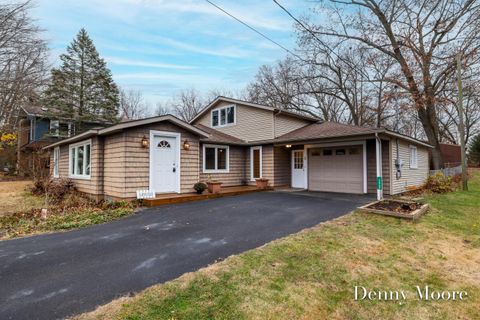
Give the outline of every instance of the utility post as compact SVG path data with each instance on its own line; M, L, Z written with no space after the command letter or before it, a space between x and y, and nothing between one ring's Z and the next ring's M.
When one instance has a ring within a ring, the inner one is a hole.
M462 55L461 51L456 55L457 63L457 70L458 92L458 101L457 108L459 116L459 122L458 127L460 139L461 152L462 182L462 189L466 191L468 190L468 184L467 180L468 178L466 160L465 132L464 120L463 99L462 76L462 64L461 66Z

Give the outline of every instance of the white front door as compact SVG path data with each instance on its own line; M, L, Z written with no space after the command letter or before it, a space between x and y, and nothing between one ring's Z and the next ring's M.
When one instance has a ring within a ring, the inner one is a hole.
M305 188L305 179L304 156L304 150L293 150L292 153L292 187L295 188Z
M157 193L180 192L179 187L179 177L180 171L179 160L179 138L176 134L168 135L164 135L155 133L151 133L151 137L150 154L151 158L150 165L150 189L153 189Z

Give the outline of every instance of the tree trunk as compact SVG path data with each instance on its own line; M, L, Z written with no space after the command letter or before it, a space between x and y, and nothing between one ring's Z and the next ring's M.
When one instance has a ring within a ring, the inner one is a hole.
M429 143L435 148L431 150L433 169L438 170L443 166L443 160L442 156L440 152L440 144L438 130L438 121L437 121L433 106L427 106L424 108L418 108L418 115L423 127Z

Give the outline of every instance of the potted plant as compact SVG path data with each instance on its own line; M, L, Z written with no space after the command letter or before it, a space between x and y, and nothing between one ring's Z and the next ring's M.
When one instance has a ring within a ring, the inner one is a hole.
M209 174L207 184L209 192L212 193L216 194L220 193L221 187L222 182L214 180L213 181L211 177Z
M259 178L257 179L256 180L256 185L258 189L267 189L268 187L268 181L270 180L263 178Z
M201 194L207 189L207 185L205 183L201 182L197 182L197 184L196 182L193 188L196 190L197 194Z

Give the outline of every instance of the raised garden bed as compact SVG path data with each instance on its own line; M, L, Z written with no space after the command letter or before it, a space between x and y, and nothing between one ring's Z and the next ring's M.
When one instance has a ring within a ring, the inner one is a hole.
M429 206L428 204L424 204L412 201L400 200L397 199L393 200L385 199L387 200L382 200L373 202L358 208L359 211L369 213L373 213L402 218L416 220L427 211Z

